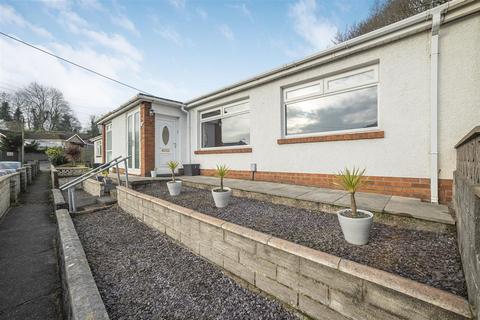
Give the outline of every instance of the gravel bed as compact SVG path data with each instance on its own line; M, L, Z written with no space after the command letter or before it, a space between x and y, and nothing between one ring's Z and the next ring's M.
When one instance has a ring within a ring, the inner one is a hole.
M221 272L219 268L188 251L161 233L146 226L120 209L114 208L74 217L74 222L100 293L111 319L298 319L297 315L286 309L278 302L244 288Z
M373 224L369 244L362 246L349 245L344 239L336 216L329 213L313 212L308 210L270 203L246 198L232 197L228 207L221 209L216 208L210 191L183 186L181 195L174 197L169 195L166 184L143 187L140 191L227 221L247 227L318 250L405 277L467 298L466 286L456 239L456 235L453 231L441 232L415 231L377 223Z

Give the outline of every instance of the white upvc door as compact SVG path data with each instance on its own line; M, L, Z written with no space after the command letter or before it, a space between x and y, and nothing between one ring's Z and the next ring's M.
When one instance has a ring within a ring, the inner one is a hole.
M138 110L137 111L127 114L127 153L130 157L127 162L129 170L133 172L139 171L140 167L140 114Z
M159 115L156 116L155 131L155 166L157 170L157 173L170 173L166 163L170 161L177 161L177 119L163 117Z

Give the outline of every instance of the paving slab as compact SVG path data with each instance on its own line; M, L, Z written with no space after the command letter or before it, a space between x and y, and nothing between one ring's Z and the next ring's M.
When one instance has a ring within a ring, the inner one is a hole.
M383 212L385 207L392 196L389 195L375 194L370 193L358 192L355 195L358 208L371 211L378 212ZM351 203L350 194L346 194L338 200L334 202L334 206L335 205L346 207L349 207Z
M317 202L329 204L334 204L338 200L347 194L346 192L339 190L330 189L322 188L312 188L313 190L309 192L302 195L295 197L299 200L304 200L313 202Z
M444 205L432 204L423 202L418 199L409 198L396 196L392 196L385 208L385 212L413 217L431 221L449 224L454 224L455 222L453 218L449 213L448 207Z

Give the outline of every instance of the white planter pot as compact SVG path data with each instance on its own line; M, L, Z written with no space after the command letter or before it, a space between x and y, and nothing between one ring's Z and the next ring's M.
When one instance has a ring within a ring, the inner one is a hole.
M360 218L349 218L341 214L345 212L351 211L351 209L344 209L336 212L344 237L347 242L356 245L363 245L368 243L370 230L373 222L373 213L363 210L356 210L369 216L368 217Z
M166 183L168 184L167 185L168 189L171 196L176 196L180 194L182 185L182 181L178 181L172 182L174 181L170 181Z
M154 170L152 170L151 173L151 177L156 177L157 175L156 171Z
M224 187L224 192L215 191L220 189L221 188L217 187L211 190L212 194L215 204L217 208L223 208L227 206L232 192L230 188L226 187Z

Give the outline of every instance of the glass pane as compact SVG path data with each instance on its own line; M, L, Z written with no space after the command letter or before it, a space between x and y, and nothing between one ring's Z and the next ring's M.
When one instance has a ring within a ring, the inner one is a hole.
M133 128L132 124L133 118L133 116L131 115L127 117L127 153L130 157L128 160L128 167L131 168L132 166L132 160L133 154L132 156L133 142L133 131L132 133Z
M140 125L139 114L138 112L134 114L134 129L135 149L135 153L134 158L135 168L139 169L140 151L139 141L140 139L139 134L140 136Z
M169 131L167 126L163 126L165 127L162 130L162 140L165 146L166 145L167 145L169 141Z
M246 145L250 144L250 114L248 113L225 118L214 120L202 123L202 148L212 147Z
M377 86L343 93L290 104L286 106L286 134L290 135L295 134L302 134L354 129L373 127L377 127Z
M248 103L243 103L241 104L232 106L224 108L224 114L228 114L235 113L248 110Z
M204 113L202 113L201 118L203 119L211 117L220 115L221 114L221 110L219 109L216 110Z
M370 70L365 72L344 77L329 81L328 82L328 91L343 89L353 87L370 83L374 81L375 77L374 70Z
M288 100L303 96L304 96L316 93L321 93L322 89L321 87L321 83L317 83L317 84L297 89L287 91L286 95L286 99Z

